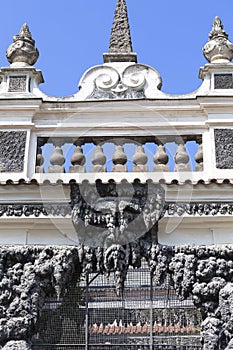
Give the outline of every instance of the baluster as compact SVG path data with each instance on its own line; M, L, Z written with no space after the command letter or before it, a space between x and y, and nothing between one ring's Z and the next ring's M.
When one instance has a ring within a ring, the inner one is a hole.
M177 148L177 151L174 158L176 164L174 168L174 171L190 171L189 159L189 155L187 153L185 145L182 143L180 143Z
M85 173L86 171L86 169L84 165L86 161L86 158L83 153L81 146L80 146L76 144L76 149L75 147L74 152L70 160L72 165L69 169L70 173Z
M98 144L95 148L92 158L92 162L93 166L91 168L91 172L106 172L106 167L105 165L106 161L106 157L103 151L103 148L99 145Z
M166 152L165 147L163 144L158 144L158 146L155 154L153 158L155 164L157 164L154 167L154 171L162 172L166 172L170 171L170 169L168 165L167 165L169 158Z
M198 150L195 156L195 161L198 163L195 168L196 171L203 171L203 146L201 142L198 147Z
M127 161L127 157L125 153L122 145L117 145L114 152L112 159L112 160L115 165L113 166L112 167L112 172L127 172L127 166L125 166L125 164Z
M148 160L148 158L142 145L140 145L136 147L136 151L133 157L133 161L135 165L132 167L132 171L135 172L142 172L140 171L148 172L148 166L146 166L146 164Z
M48 167L48 172L51 173L64 173L65 171L64 165L65 161L65 156L64 158L63 152L61 148L62 140L55 140L54 143L55 147L53 151L53 153L50 159L50 162L52 165Z
M42 154L42 148L41 148L43 144L39 144L38 142L37 148L36 163L36 173L44 173L44 165L43 167L44 162L44 158Z

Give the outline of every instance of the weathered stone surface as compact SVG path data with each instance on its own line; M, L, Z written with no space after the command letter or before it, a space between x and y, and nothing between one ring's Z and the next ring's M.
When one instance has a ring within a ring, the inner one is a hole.
M24 169L25 150L26 138L26 131L0 131L0 172L22 172Z
M39 56L39 52L38 51L36 47L35 49L35 42L32 38L32 37L31 33L27 24L24 24L21 28L19 34L13 37L14 41L9 47L6 52L6 54L8 61L12 64L17 64L17 66L22 65L31 65L31 66L35 64Z
M231 129L216 129L214 130L215 140L215 145L216 163L216 167L220 169L232 169L233 167L233 130Z

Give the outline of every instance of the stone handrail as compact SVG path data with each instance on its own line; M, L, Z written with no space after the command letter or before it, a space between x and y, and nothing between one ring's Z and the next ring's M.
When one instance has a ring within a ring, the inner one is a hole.
M110 139L86 138L82 140L73 138L44 137L38 137L37 142L36 173L79 173L120 172L172 172L203 171L203 160L202 139L201 135L184 136L180 137L168 135L161 138L149 137L116 138Z

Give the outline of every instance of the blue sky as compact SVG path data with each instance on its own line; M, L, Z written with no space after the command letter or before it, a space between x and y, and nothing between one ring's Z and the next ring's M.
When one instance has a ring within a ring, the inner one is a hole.
M85 0L49 1L41 0L37 2L26 0L14 0L8 1L2 0L1 5L0 38L0 66L8 66L5 56L5 51L11 42L13 35L17 34L22 24L27 21L40 53L40 57L35 66L42 70L45 80L45 84L41 85L41 89L47 94L55 96L67 96L75 93L80 79L85 70L94 65L103 64L102 53L108 51L108 47L116 0ZM134 50L138 55L138 62L150 65L158 70L163 80L163 91L171 93L187 93L197 89L201 82L198 78L199 67L207 63L202 54L202 46L206 43L215 16L217 15L223 20L224 28L233 42L233 0L197 0L193 1L181 0L127 0L129 19Z

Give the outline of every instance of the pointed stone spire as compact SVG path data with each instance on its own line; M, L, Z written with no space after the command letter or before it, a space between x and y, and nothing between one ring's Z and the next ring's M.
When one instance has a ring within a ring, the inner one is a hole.
M226 63L231 61L233 57L233 46L232 42L228 40L228 35L225 31L223 27L223 25L219 17L217 15L214 19L213 26L212 24L212 29L209 35L209 39L205 46L203 48L203 53L206 59L211 63L221 63L226 62Z
M8 60L12 65L23 66L33 66L37 60L39 55L37 48L35 48L35 42L32 37L31 33L27 24L25 23L21 28L19 34L15 35L13 38L14 42L10 45L6 52L6 56Z
M137 62L137 55L133 52L129 25L127 7L125 0L117 0L113 25L112 28L111 37L110 41L109 52L104 54L104 62Z

